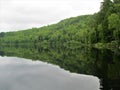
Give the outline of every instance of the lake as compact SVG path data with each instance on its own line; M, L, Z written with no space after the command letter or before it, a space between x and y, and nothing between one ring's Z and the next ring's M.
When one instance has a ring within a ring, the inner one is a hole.
M87 75L83 75L79 74L71 73L69 71L65 71L65 70L60 68L60 67L50 64L45 63L38 61L32 61L28 59L19 58L15 57L0 57L0 90L99 90L99 79L96 77Z
M75 49L71 48L39 48L27 47L1 47L0 50L0 90L120 90L120 84L119 86L120 80L120 56L119 52L116 52L108 50L100 50L96 49L84 48L83 47Z

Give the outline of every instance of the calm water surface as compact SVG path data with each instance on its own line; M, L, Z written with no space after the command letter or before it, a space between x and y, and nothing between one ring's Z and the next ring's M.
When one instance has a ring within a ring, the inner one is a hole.
M99 90L99 80L97 77L86 75L71 73L68 71L66 71L57 66L50 64L44 63L40 61L32 61L28 59L26 59L15 57L0 57L0 90Z
M0 90L120 90L120 50L110 50L104 49L100 50L91 48L83 47L75 48L65 47L59 48L61 47L35 47L29 46L31 47L21 46L10 46L4 47L3 45L0 49Z

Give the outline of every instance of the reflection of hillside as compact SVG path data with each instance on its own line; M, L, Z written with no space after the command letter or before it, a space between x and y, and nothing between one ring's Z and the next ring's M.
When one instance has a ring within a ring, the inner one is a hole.
M80 49L72 48L74 49L51 47L51 48L44 47L36 48L28 47L21 46L23 47L9 47L5 48L5 47L0 48L0 52L1 56L5 56L3 55L10 56L14 56L31 59L34 60L39 60L50 63L58 65L62 68L63 68L72 72L74 72L84 74L94 75L100 78L101 86L101 90L120 90L120 85L119 87L120 79L120 60L119 62L120 55L116 53L114 53L109 50L100 50L92 49L84 47L78 48Z
M7 48L3 47L2 46L1 51L4 52L4 55L11 56L16 56L24 58L26 58L34 60L39 60L51 63L58 65L63 68L72 72L82 73L91 74L92 71L95 71L90 68L95 69L94 66L94 61L90 60L89 57L86 57L85 53L87 54L86 50L87 50L86 48L80 49L76 49L60 48L43 48L43 47L35 49L36 48L32 48L16 47L18 48L14 47L9 47Z

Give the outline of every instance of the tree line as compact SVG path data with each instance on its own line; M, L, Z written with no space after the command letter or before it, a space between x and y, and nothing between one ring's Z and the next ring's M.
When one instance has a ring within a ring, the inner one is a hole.
M29 44L35 45L39 47L40 46L48 45L53 46L57 45L57 46L82 45L92 45L96 44L96 46L104 45L105 44L110 45L116 47L118 47L120 43L120 1L118 0L112 0L114 1L108 0L104 0L104 2L101 2L100 12L99 10L99 12L94 14L95 15L86 15L75 17L70 18L63 20L56 24L50 25L45 26L40 28L34 28L26 30L18 31L14 32L10 32L4 33L5 32L0 33L0 44L3 45L8 44L6 45L24 44L28 43Z

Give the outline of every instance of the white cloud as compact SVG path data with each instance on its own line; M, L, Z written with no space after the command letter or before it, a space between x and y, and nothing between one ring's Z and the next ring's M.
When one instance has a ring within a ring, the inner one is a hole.
M7 31L25 29L33 27L38 27L49 24L54 23L55 23L61 20L69 17L81 15L86 14L92 14L98 11L100 6L100 2L103 0L0 0L0 32L3 31Z

